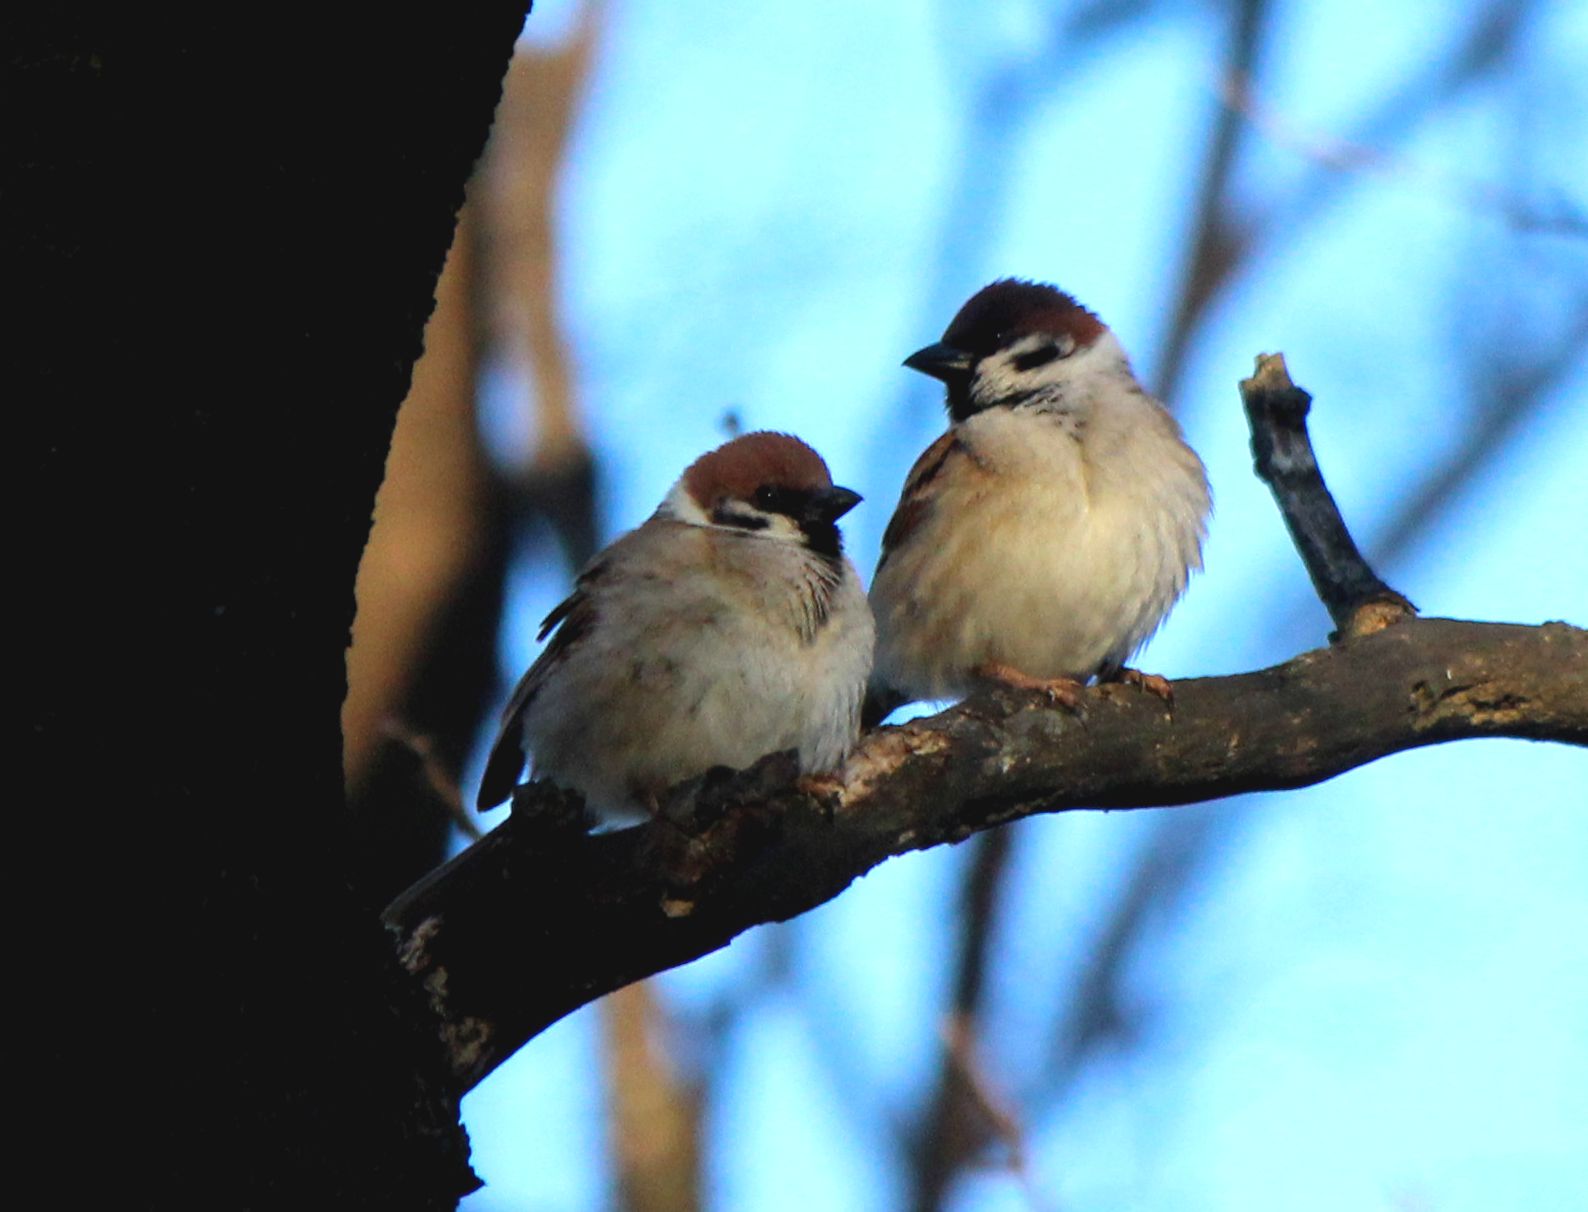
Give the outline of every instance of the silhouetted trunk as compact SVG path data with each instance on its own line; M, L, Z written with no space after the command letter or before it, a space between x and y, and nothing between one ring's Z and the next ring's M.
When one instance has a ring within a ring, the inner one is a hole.
M6 65L8 262L31 272L6 292L26 313L8 345L11 414L28 452L16 533L28 562L13 597L29 609L12 642L28 675L14 690L45 791L18 811L12 867L37 875L11 983L32 1027L22 1049L42 1070L29 1175L66 1195L101 1177L115 1185L118 1206L446 1208L471 1184L465 1140L435 1071L434 1042L411 1009L374 911L355 898L338 720L354 579L397 408L403 398L468 171L484 142L524 3L311 10L215 6L178 21L140 11L126 28L100 27L81 15L0 39Z

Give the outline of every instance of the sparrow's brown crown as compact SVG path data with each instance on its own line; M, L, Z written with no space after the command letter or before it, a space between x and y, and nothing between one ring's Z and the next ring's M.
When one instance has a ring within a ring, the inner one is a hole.
M685 471L682 478L685 489L696 502L706 509L725 499L751 501L759 489L770 487L806 492L830 489L833 482L826 464L818 453L798 438L785 434L762 431L740 436L701 456Z
M1078 349L1091 345L1106 328L1096 315L1078 303L1073 297L1049 285L1005 277L979 290L963 305L944 333L942 344L981 358L1009 345L1022 336L1037 332L1070 337Z

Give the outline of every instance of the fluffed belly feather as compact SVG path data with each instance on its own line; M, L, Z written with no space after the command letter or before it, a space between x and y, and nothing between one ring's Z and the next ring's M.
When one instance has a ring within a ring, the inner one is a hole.
M717 619L711 643L701 643L698 631L680 629L677 643L655 642L643 657L591 650L570 661L525 713L525 736L536 776L583 789L592 808L611 817L632 811L637 800L716 766L744 768L768 753L796 748L803 771L830 769L841 761L856 737L859 708L871 655L870 614L833 619L808 645L796 636L757 629L738 634Z
M1199 565L1200 516L1196 508L1129 498L1099 501L1063 495L1044 485L1022 493L1003 485L999 492L941 506L908 550L896 552L878 573L871 596L879 623L875 682L920 698L956 697L972 689L971 669L990 661L1010 666L1035 678L1090 677L1105 666L1121 664L1152 634L1182 592L1192 568Z

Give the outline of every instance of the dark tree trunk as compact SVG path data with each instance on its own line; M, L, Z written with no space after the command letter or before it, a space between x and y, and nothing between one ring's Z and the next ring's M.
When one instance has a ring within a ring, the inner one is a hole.
M465 1140L436 1071L435 1043L410 1007L373 907L359 903L349 878L356 862L343 797L338 717L356 570L397 407L403 397L470 166L482 147L525 2L504 3L304 8L209 6L177 19L141 10L111 27L77 14L5 34L6 202L12 304L26 312L7 359L8 413L25 435L18 597L30 608L15 635L29 750L46 791L17 812L12 880L33 942L13 951L15 1002L33 1017L25 1051L40 1071L31 1173L67 1195L100 1178L115 1185L118 1206L447 1208L471 1185Z

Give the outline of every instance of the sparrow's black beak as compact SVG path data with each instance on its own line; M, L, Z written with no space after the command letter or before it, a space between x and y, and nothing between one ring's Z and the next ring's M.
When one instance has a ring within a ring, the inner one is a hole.
M904 360L903 365L950 384L967 380L974 366L975 360L970 353L941 342L921 348Z
M848 512L863 499L861 495L847 488L836 486L812 492L809 497L804 511L804 520L822 524L831 524Z

